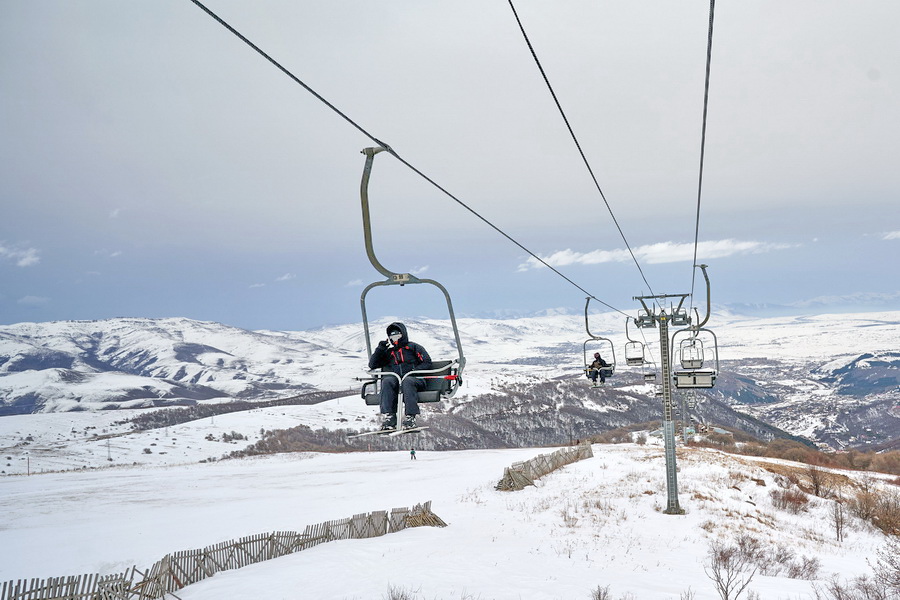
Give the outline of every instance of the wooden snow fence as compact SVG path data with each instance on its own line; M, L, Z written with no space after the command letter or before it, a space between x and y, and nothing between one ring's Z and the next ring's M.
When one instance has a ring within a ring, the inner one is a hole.
M410 508L403 508L359 514L349 518L307 526L303 532L278 532L248 536L235 541L224 542L201 549L174 552L165 556L144 573L134 567L121 574L109 575L86 575L46 579L14 580L0 584L0 600L150 600L165 597L186 586L212 576L218 572L234 569L297 552L329 541L378 537L413 527L426 526L443 527L447 524L431 511L431 501Z
M504 475L494 488L501 491L516 491L524 489L527 485L534 485L534 481L547 474L568 464L593 457L592 449L590 443L583 443L574 447L562 448L550 454L543 454L527 461L515 463L510 467L504 469Z

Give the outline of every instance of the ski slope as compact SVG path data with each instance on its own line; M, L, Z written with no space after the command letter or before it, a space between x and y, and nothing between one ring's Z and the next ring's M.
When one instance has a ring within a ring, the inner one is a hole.
M737 533L751 534L772 550L780 545L821 562L820 578L836 573L845 578L869 572L867 562L882 542L882 535L852 518L846 541L838 543L828 524L829 501L813 499L808 512L793 515L774 508L768 493L778 485L762 463L705 450L679 451L681 516L663 515L666 499L663 452L659 446L594 445L594 458L568 465L520 492L498 492L493 488L509 464L554 450L537 448L420 453L414 462L406 452L327 454L302 453L192 465L92 470L0 479L0 547L6 549L0 565L0 580L96 572L113 573L134 565L144 569L168 553L277 530L302 530L306 525L432 500L434 512L449 524L446 528L420 527L373 539L330 542L286 557L219 574L177 592L182 600L331 598L351 600L387 597L389 588L402 589L418 599L587 599L597 586L609 586L613 597L676 599L690 588L699 600L718 598L703 569L710 540L731 541ZM750 588L766 600L811 598L811 581L756 575Z

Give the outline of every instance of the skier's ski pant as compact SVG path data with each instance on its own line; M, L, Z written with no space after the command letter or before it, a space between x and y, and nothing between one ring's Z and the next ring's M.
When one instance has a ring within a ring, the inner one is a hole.
M424 379L416 377L407 377L402 384L402 390L404 399L405 415L418 415L420 411L418 405L418 392L425 389L426 383ZM384 377L382 381L380 410L382 414L394 414L397 412L399 380L394 377Z

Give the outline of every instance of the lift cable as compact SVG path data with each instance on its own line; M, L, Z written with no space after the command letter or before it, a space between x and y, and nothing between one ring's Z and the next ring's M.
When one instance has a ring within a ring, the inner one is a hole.
M599 299L562 273L491 222L400 156L396 151L387 144L378 139L310 87L264 51L209 9L198 0L190 0L216 21L244 42L295 82L301 86L345 120L365 136L377 144L400 162L446 195L533 258L569 283L601 304L628 317L626 313Z
M650 290L652 295L655 295L618 221L615 216L611 207L605 196L589 162L563 109L544 69L528 36L512 1L508 0L509 5L514 15L521 32L536 64L559 111L585 165L605 205L643 280Z
M715 0L710 0L708 39L706 63L704 97L703 106L701 141L696 215L695 222L695 233L691 285L691 308L693 308L693 301L696 277L697 258L698 248L701 200L707 124L709 91L713 35Z

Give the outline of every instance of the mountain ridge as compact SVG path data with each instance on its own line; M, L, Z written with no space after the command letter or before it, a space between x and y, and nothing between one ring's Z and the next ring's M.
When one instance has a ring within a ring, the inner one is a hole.
M242 400L267 400L308 392L358 389L357 378L365 375L366 346L361 324L349 324L304 331L249 331L219 323L177 318L124 318L95 321L66 321L0 326L0 415L79 410L100 410ZM884 442L900 436L900 420L895 413L900 355L895 349L900 327L900 312L802 316L758 319L721 311L712 316L719 332L721 369L717 387L690 395L722 414L728 408L795 435L836 446ZM569 395L587 401L592 392L583 385L582 341L585 337L583 316L554 314L542 317L507 319L460 319L459 326L468 363L459 402L466 403L525 384L537 390L544 381L571 380ZM619 313L604 313L591 316L591 331L610 338L618 350L618 367L609 389L626 389L654 404L652 386L643 386L642 369L625 368L621 349L626 340ZM407 319L412 338L426 346L434 358L455 356L452 332L445 320ZM374 340L395 316L371 324ZM651 357L657 345L649 335L643 339Z

